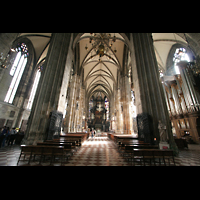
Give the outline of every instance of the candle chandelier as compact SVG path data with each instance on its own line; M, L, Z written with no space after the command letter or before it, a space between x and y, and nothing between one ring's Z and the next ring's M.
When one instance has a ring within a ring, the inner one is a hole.
M113 43L117 42L116 41L116 38L115 33L112 37L111 34L112 33L90 33L89 42L92 46L96 53L96 55L99 55L99 59L104 56L104 55L108 53L109 50L111 50ZM115 47L113 51L115 53L117 52L116 47ZM88 50L88 47L86 43L85 49ZM109 55L106 56L110 57Z

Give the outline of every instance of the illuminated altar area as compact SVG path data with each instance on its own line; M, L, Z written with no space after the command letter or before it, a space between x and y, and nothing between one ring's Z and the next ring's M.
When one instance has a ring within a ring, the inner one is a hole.
M90 101L89 113L88 128L94 128L97 132L104 131L109 131L110 124L109 119L109 102L106 96L103 98L100 96L96 97L98 98L92 98Z

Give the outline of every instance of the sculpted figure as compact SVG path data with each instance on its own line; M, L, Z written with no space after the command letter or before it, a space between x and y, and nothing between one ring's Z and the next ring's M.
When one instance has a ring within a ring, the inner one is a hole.
M158 127L160 135L160 141L163 142L167 142L168 138L166 131L166 126L160 121L162 120L159 120Z

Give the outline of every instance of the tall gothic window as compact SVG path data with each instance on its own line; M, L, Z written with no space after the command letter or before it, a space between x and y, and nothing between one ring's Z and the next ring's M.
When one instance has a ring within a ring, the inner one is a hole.
M37 89L41 74L41 72L43 68L42 66L39 66L37 71L33 86L31 92L27 107L27 109L31 109L33 102L35 96L36 90Z
M109 102L106 96L105 101L105 109L107 110L106 113L106 119L108 122L109 118Z
M176 74L180 74L179 67L178 69L177 63L184 60L188 62L190 62L190 60L185 48L177 48L174 54L173 60L174 62L174 66Z
M89 119L93 118L92 117L91 114L91 110L93 106L93 99L92 97L89 103Z
M18 87L23 73L27 62L27 58L29 54L28 51L28 49L25 43L18 44L18 47L16 49L17 54L16 55L15 59L10 71L10 75L13 77L8 90L5 98L4 101L10 103L11 105L13 101Z
M135 100L135 96L134 91L131 90L131 99L132 97L131 105L133 113L132 116L134 118L136 118L136 111Z

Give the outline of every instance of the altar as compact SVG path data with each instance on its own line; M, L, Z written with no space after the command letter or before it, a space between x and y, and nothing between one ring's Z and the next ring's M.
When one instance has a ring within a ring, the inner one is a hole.
M101 131L106 132L104 131L109 131L110 122L108 121L106 121L106 113L107 111L105 107L104 108L104 104L103 101L105 100L97 100L92 108L90 109L91 115L92 116L90 120L88 120L88 126L90 129L93 128L97 131Z

